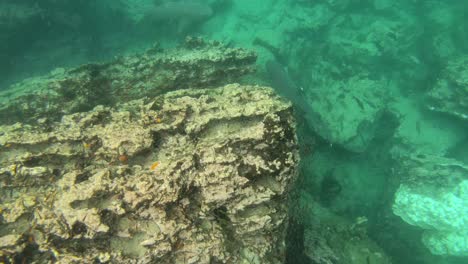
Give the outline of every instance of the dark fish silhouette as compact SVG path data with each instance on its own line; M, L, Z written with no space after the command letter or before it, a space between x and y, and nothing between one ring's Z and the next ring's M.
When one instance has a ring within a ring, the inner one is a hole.
M353 97L357 104L359 106L361 110L365 110L363 102L362 102L358 97L354 96Z
M307 114L309 114L312 112L310 106L304 98L304 95L300 88L295 85L291 79L289 75L285 69L281 64L274 60L266 61L266 70L270 78L272 87L282 96L283 96L290 100L295 105L300 109Z
M155 7L147 13L155 20L180 20L201 21L208 18L212 16L213 12L212 8L208 5L202 3L196 2L169 2L165 4Z
M184 1L178 2L169 2L155 7L148 11L145 17L151 21L175 21L178 25L178 32L183 32L193 24L200 23L210 18L213 14L213 9L208 5L200 2Z

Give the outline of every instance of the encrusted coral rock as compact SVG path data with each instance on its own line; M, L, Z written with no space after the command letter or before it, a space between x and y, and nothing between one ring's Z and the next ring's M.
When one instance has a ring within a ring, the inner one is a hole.
M295 175L298 156L291 105L280 100L270 88L247 86L229 85L222 88L175 91L149 99L132 101L115 108L99 106L88 112L65 115L61 122L33 126L20 124L1 127L0 178L1 206L0 211L1 251L4 259L23 259L27 262L88 263L95 261L111 263L281 263L284 258L284 240L287 210L285 201L288 189Z
M218 42L207 42L197 38L187 38L184 45L176 49L168 50L163 50L156 45L144 53L125 57L118 58L111 62L88 64L72 69L57 69L45 76L27 79L14 85L7 90L0 93L0 122L10 124L17 122L28 123L36 122L38 118L46 116L50 119L58 120L65 114L88 111L98 105L112 106L119 102L127 101L141 98L145 96L155 96L171 90L194 88L207 88L214 87L237 81L240 77L253 72L256 55L252 52L236 48L229 48Z

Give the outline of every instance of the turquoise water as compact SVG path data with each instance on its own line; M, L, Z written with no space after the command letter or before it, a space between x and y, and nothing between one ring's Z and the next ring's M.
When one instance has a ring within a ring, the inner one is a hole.
M143 51L158 41L163 48L177 47L189 35L222 42L229 46L249 49L257 52L256 72L238 81L244 84L269 85L295 105L301 160L299 177L291 193L289 208L290 223L286 238L286 263L431 263L468 263L468 23L464 16L468 10L468 5L462 1L422 0L321 0L313 1L261 0L231 0L179 1L147 0L55 1L0 0L0 90L7 91L11 85L26 78L45 74L58 67L68 68L91 62L112 60L117 56Z

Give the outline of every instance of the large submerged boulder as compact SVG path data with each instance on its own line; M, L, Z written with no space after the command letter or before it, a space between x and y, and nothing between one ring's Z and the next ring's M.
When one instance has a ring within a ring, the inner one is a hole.
M408 157L402 168L406 176L396 193L393 208L393 212L409 224L419 227L424 230L422 240L425 246L430 249L433 254L439 255L468 256L468 166L453 159L435 156L419 154L415 156Z
M330 81L328 86L321 88L307 91L309 98L310 111L306 112L305 118L317 133L332 144L338 144L351 151L356 152L364 152L374 138L377 130L382 121L386 108L388 97L384 89L385 85L383 82L360 77L356 77L343 81Z
M97 106L93 110L64 116L60 122L33 126L20 123L1 127L0 178L1 205L0 210L0 257L5 260L19 259L23 262L90 263L212 263L281 263L284 259L285 231L287 224L287 191L295 177L298 158L292 106L279 99L272 89L263 87L229 85L216 89L180 90L151 98L131 101L114 107Z

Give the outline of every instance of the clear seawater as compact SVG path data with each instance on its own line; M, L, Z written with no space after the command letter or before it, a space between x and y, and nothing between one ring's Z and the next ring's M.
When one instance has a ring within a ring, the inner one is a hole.
M230 46L251 49L258 53L257 73L243 82L272 86L294 103L297 111L298 133L302 159L298 181L291 194L290 211L291 226L287 236L287 263L313 263L314 248L307 247L312 235L327 236L331 233L310 230L327 226L324 221L338 221L330 226L346 223L359 231L335 232L346 237L335 240L317 236L316 241L351 241L355 234L366 233L366 243L377 247L395 263L410 264L468 263L468 200L466 183L468 176L468 143L468 60L462 60L468 53L468 2L457 0L197 0L190 1L146 0L0 0L0 90L7 90L10 85L26 78L45 74L58 67L73 67L90 62L110 60L119 55L143 51L156 42L167 48L176 46L188 36L197 36L226 43ZM435 181L448 182L453 175L442 171L458 167L454 185L447 189L410 182L419 187L403 195L401 186L423 170ZM190 12L172 9L156 10L168 2L178 2L178 7L189 6ZM433 94L458 87L455 96L431 98ZM411 200L397 204L397 197ZM418 160L416 165L409 160L411 156ZM274 78L278 71L284 78ZM367 259L367 264L377 263Z

